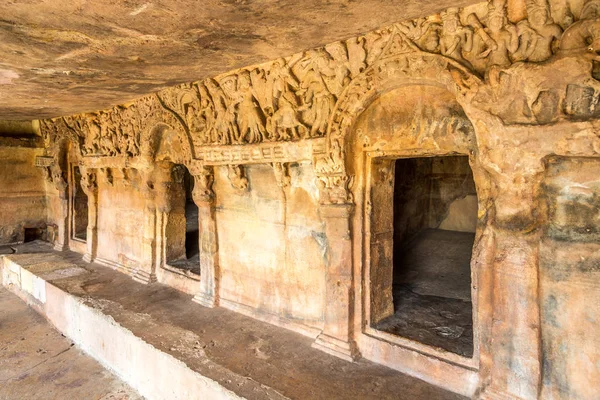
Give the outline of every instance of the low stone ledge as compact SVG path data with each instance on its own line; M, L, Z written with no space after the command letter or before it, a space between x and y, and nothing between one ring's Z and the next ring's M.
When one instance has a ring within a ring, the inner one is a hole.
M119 376L148 399L186 399L190 398L235 399L241 398L258 399L333 399L340 398L383 399L403 397L415 399L458 399L462 397L385 367L363 360L350 363L311 348L312 339L222 308L209 309L193 302L191 297L158 283L140 284L123 274L103 266L83 263L80 255L69 251L60 253L48 249L48 253L0 255L0 267L3 284L24 299L85 351Z

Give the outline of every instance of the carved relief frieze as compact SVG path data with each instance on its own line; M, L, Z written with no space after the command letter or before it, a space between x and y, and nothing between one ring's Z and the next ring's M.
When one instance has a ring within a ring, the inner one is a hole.
M599 117L600 87L596 79L600 33L600 0L588 0L581 8L555 7L552 0L525 0L521 2L491 0L462 8L450 8L438 14L399 23L357 37L211 78L166 89L131 103L104 111L42 121L42 133L48 148L62 138L67 138L77 145L80 154L89 159L142 157L144 143L152 141L148 133L161 124L179 131L179 141L186 142L182 159L199 161L207 165L239 165L258 162L271 163L287 162L308 158L304 150L297 151L283 145L327 138L327 154L322 157L313 157L325 188L346 187L352 179L337 179L345 175L343 165L340 172L328 172L339 167L335 160L338 145L343 153L344 139L357 117L374 98L387 90L389 81L403 80L411 84L433 84L446 86L459 100L500 118L504 124L548 124L564 119L585 120ZM343 195L334 195L335 201L342 201Z
M310 160L312 156L313 149L324 149L325 143L325 138L315 139L303 144L291 143L265 143L257 145L247 146L228 146L206 147L197 153L197 158L207 165L250 164Z

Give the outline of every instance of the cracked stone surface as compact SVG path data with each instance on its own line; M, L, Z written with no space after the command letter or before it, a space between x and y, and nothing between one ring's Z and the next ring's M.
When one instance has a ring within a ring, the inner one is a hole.
M398 21L432 14L452 5L459 6L476 3L472 0L444 0L435 2L367 0L302 1L244 0L164 0L160 1L136 0L121 1L111 0L92 1L48 0L7 0L0 4L0 119L36 119L98 110L129 101L167 86L208 77L234 69L262 62L357 35Z
M143 399L137 393L90 357L81 352L71 341L60 334L41 316L31 309L15 295L0 286L0 399L88 399L111 400L134 400Z

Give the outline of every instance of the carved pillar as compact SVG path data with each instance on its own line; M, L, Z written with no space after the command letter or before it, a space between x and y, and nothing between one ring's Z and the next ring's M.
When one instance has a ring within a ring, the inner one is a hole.
M57 165L52 167L51 175L53 183L58 192L59 198L59 214L57 217L58 232L55 244L54 249L58 251L64 251L68 249L69 226L68 215L68 185L63 172L59 166Z
M88 197L88 222L86 239L87 248L83 260L87 262L92 262L95 258L97 254L98 238L97 232L98 212L98 196L97 175L94 169L82 169L81 188Z
M198 207L198 213L200 232L199 238L200 264L200 291L192 300L207 307L216 307L219 303L219 293L220 273L218 253L218 241L215 208L215 195L212 189L214 178L214 172L212 167L202 167L197 171L193 171L195 182L193 193L194 202Z
M166 263L186 258L186 253L185 242L186 238L185 195L186 194L183 181L185 173L185 168L180 165L167 164L163 166L155 184L155 200L157 208L157 231L156 237L157 243L156 268L160 268Z
M490 360L489 376L482 379L483 389L481 399L538 399L541 385L541 355L539 293L538 284L539 246L540 240L538 211L539 207L538 195L543 168L539 159L521 153L517 169L510 161L501 165L506 168L498 169L498 163L488 169L492 178L492 197L495 203L494 233L495 241L495 254L492 266L493 270L492 299L493 304L490 348L485 356Z
M315 168L317 173L320 197L320 216L324 220L327 242L326 297L324 315L324 328L312 346L328 353L349 361L356 359L359 355L353 336L354 299L353 286L352 242L351 229L351 219L354 208L351 195L348 188L349 178L343 171L341 164L341 158L339 154L335 157L329 157L316 161Z
M328 246L327 250L326 295L323 332L318 336L313 346L335 356L351 361L357 358L358 353L352 337L353 299L352 243L351 236L351 218L354 206L350 204L329 204L320 206L320 214L324 221Z
M140 262L140 268L134 271L128 271L135 280L144 283L151 283L157 281L156 274L157 230L157 225L156 186L156 171L157 167L149 167L142 172L141 189L144 199L144 216L142 246L142 256Z

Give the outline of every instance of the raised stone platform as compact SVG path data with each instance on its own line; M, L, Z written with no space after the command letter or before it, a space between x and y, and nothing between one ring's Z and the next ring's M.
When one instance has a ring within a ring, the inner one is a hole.
M31 309L16 296L0 286L0 399L9 400L18 399L22 400L31 399L57 400L72 399L122 400L142 400L142 398L124 383L100 365L52 327L43 317Z
M148 399L226 398L271 399L458 399L462 397L390 369L364 360L350 363L311 348L312 339L221 308L209 309L191 301L192 297L160 284L143 285L122 274L107 267L82 262L80 254L69 252L55 252L41 244L18 247L15 254L0 256L3 284L51 321L57 328L89 354L116 373L126 382Z

